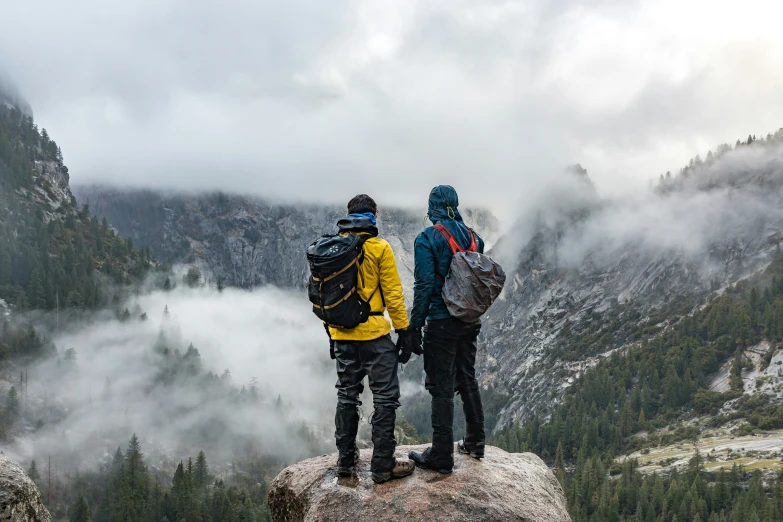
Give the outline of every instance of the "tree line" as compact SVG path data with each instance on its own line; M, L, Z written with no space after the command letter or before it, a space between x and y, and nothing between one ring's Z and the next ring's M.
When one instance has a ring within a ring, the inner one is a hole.
M571 512L575 522L599 520L692 521L749 520L733 513L755 513L759 521L783 520L780 498L780 482L763 482L759 477L749 478L751 487L746 490L733 483L728 489L736 493L726 497L720 485L721 501L712 500L719 483L717 476L705 474L699 465L688 478L673 476L668 478L641 475L630 463L622 471L622 481L605 478L619 454L655 444L669 444L681 439L698 437L698 429L686 426L659 434L654 431L695 415L711 415L716 426L739 417L745 418L750 431L783 427L783 407L771 403L764 394L743 396L741 372L746 365L744 349L766 339L773 345L763 362L768 365L783 336L783 256L778 255L762 275L736 284L703 308L683 317L675 324L652 338L645 338L624 352L616 351L582 374L570 388L546 421L536 416L520 426L512 426L499 433L494 442L511 451L533 451L554 463L568 494ZM709 391L709 380L727 360L731 361L728 391ZM665 495L674 487L670 503L651 502L654 486ZM735 399L737 412L730 415L717 415L726 402ZM680 491L686 489L695 508L681 509ZM636 433L649 430L647 438L631 437ZM741 470L734 470L731 480L743 474ZM629 496L620 493L629 489L634 493ZM752 490L765 493L747 496Z
M134 433L124 452L118 447L112 459L104 463L95 471L81 472L51 479L51 462L43 471L33 459L27 473L37 484L47 507L56 519L66 519L72 522L271 522L267 501L270 479L279 471L280 463L264 460L259 460L234 463L232 472L217 476L211 472L204 450L195 457L180 461L171 474L147 463L138 438Z

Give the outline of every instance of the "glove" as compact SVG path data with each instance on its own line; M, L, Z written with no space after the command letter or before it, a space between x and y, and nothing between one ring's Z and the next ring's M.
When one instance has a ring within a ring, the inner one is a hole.
M328 324L324 323L324 327L327 335L329 339L329 347L330 358L333 360L337 359L336 358L335 351L335 342L331 337L331 336Z
M411 349L413 353L420 356L423 355L422 336L422 328L409 328L410 333L409 334L411 346Z
M400 329L395 332L399 335L396 344L396 348L398 352L398 361L402 364L406 364L409 360L411 356L412 352L408 340L408 333L407 329Z
M403 364L407 363L410 359L412 353L419 355L423 353L421 349L421 332L417 329L406 328L397 330L398 338L396 346L398 351L398 361Z

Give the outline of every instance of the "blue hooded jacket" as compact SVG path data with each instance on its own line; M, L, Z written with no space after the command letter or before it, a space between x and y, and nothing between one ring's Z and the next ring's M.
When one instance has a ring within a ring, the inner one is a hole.
M440 232L433 227L428 227L415 239L414 300L410 321L412 327L417 328L424 326L426 320L445 319L451 317L442 298L443 281L448 273L453 255L447 241ZM463 221L458 209L458 194L452 186L441 185L434 188L430 194L428 208L428 217L433 224L443 224L463 249L469 248L471 242L470 231ZM475 233L478 252L484 253L484 241Z

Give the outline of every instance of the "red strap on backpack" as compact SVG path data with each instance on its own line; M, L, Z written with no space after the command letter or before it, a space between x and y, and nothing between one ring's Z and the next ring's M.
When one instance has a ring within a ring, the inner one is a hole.
M438 223L434 225L434 228L440 232L448 242L453 255L459 252L463 252L467 251L461 247L453 236L443 224ZM477 252L477 246L473 230L469 228L471 236L471 243L467 250L471 252Z

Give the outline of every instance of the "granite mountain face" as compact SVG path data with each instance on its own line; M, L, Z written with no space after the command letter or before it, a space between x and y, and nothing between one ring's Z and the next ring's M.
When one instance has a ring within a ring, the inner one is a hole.
M148 244L159 260L196 265L210 283L247 288L268 284L284 288L303 288L309 275L305 255L306 247L322 234L336 232L336 221L346 213L344 207L333 205L303 204L276 204L257 198L218 193L205 195L167 194L144 190L126 190L107 187L77 187L73 190L80 202L88 203L96 215L105 216L123 237L131 237L136 244ZM382 207L379 218L380 235L390 242L395 252L401 275L407 289L412 288L413 260L413 239L425 227L425 212ZM466 210L465 219L490 243L498 237L498 221L490 212L483 210Z
M723 178L728 156L686 172L677 182L664 183L642 203L638 215L596 197L578 198L535 222L525 245L510 252L503 244L510 241L508 235L499 241L495 252L507 268L508 280L504 291L485 319L485 349L480 352L483 381L507 393L511 398L499 417L498 428L540 413L544 418L564 389L600 358L652 337L722 293L725 288L766 268L778 252L783 233L782 197L783 159L779 142L751 152L760 161L747 171ZM630 220L631 231L610 230L619 221ZM681 213L681 206L702 198L705 202ZM656 237L658 223L640 223L639 219L660 220L662 237ZM589 193L593 188L582 180L573 187Z

